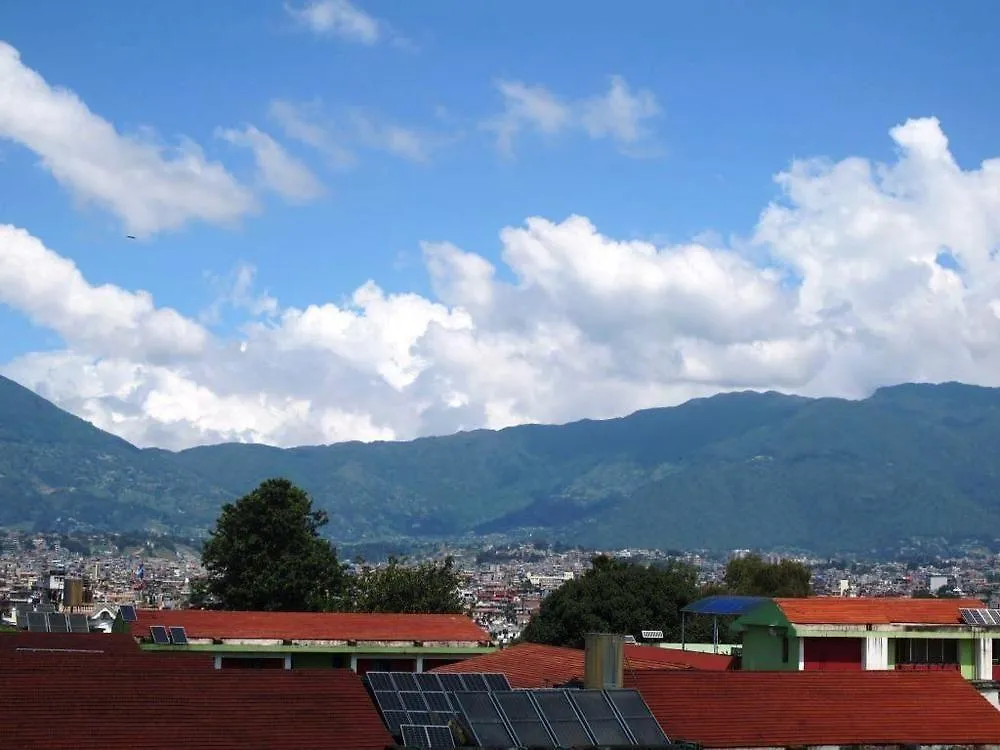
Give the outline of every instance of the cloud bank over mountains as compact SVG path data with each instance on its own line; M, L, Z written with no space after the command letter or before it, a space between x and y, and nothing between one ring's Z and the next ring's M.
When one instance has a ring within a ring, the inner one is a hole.
M609 237L584 216L534 218L500 230L502 270L474 249L430 237L421 246L434 295L386 293L375 278L355 290L346 304L323 301L299 308L256 290L253 268L239 268L218 302L243 319L236 332L220 333L207 315L160 306L147 291L90 282L60 248L47 248L23 226L0 224L0 301L61 338L62 349L27 354L0 365L1 371L61 406L137 444L175 448L222 441L252 441L281 445L406 438L481 427L608 417L732 389L776 389L809 395L863 396L882 383L954 380L1000 386L1000 158L965 171L955 162L938 120L920 117L890 129L899 156L887 165L858 158L795 161L775 178L781 198L762 208L756 226L730 245L701 242L667 246ZM300 203L324 192L319 179L270 135L249 124L218 131L218 136L254 155L256 190L188 141L169 149L152 136L124 135L69 91L52 86L22 63L15 49L0 43L0 136L34 151L43 167L75 197L108 210L138 235L179 229L191 221L230 224L259 210L258 188ZM649 139L648 121L659 109L651 94L613 77L607 96L566 102L539 87L503 81L504 114L491 122L503 152L531 130L547 136L574 129L627 150ZM334 158L324 130L287 107L278 114L290 136ZM363 25L342 19L346 4L330 4L341 20L329 30L370 39Z

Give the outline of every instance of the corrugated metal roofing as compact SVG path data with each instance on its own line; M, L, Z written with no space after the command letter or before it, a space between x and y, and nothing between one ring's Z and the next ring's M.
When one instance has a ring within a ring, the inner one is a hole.
M127 657L132 669L97 656L86 671L76 669L8 672L0 684L0 722L5 746L54 750L78 750L88 737L98 737L103 750L173 750L192 747L201 750L247 750L258 748L272 750L382 750L393 743L358 676L347 670L194 670L183 668L150 670L133 666L146 661L140 657ZM170 656L178 668L190 660ZM81 659L68 659L66 663L79 663Z
M83 633L78 634L64 633L47 633L18 631L16 632L0 632L0 651L15 650L19 648L99 650L116 653L139 653L139 647L133 638L127 634Z
M889 624L957 625L964 624L959 611L963 608L979 608L985 606L981 601L974 599L809 597L805 598L779 598L774 600L791 624L825 624L844 625Z
M682 611L688 613L710 615L742 615L763 603L770 601L769 597L763 597L728 595L717 595L703 598L684 607Z
M130 631L136 636L149 638L149 627L156 625L184 627L188 638L292 640L395 641L420 642L457 642L474 644L491 641L489 634L464 615L321 613L265 612L247 612L204 610L139 610Z
M513 688L539 688L562 685L575 680L582 680L584 675L584 650L537 644L524 643L485 655L475 657L431 670L438 673L493 672L505 673ZM625 671L649 669L707 669L724 670L730 667L732 660L729 656L665 649L649 646L625 646Z
M956 672L906 672L884 671L852 672L757 672L639 671L626 675L626 686L638 689L668 736L675 741L697 742L707 748L740 748L839 745L1000 745L1000 713Z

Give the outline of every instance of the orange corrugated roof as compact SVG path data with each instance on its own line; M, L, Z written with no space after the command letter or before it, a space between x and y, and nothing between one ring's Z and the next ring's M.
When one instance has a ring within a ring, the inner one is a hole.
M807 598L776 598L776 603L792 624L835 624L839 625L894 624L958 625L962 622L959 610L963 608L981 608L985 606L980 600L972 599L811 597Z
M77 750L86 737L100 737L100 746L106 750L174 750L178 748L201 748L215 750L245 750L252 747L273 750L383 750L393 743L359 677L348 670L196 670L188 668L189 659L170 657L177 668L168 670L162 657L156 670L148 670L146 658L134 656L120 658L90 657L88 669L18 671L0 682L0 725L6 746L55 750ZM68 665L83 663L80 657L66 660ZM25 656L25 665L37 661Z
M523 643L488 654L468 659L432 670L436 672L497 672L505 674L514 688L541 688L584 679L584 650L528 643ZM731 657L647 646L625 646L626 671L650 669L729 669Z
M398 641L427 642L458 642L469 643L490 642L489 634L464 615L329 613L249 612L206 610L139 610L131 631L134 635L148 638L150 625L183 626L189 638L295 640Z
M906 672L884 671L850 672L744 672L660 671L639 671L626 675L626 686L637 688L671 740L695 742L707 748L774 747L835 745L1000 745L1000 713L957 672Z

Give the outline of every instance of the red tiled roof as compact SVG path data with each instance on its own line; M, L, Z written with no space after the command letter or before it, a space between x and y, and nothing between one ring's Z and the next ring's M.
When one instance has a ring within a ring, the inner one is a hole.
M137 653L141 650L133 638L128 634L82 633L47 633L18 631L16 632L0 632L0 652L21 648L99 650L109 653Z
M438 673L487 672L505 673L513 688L538 688L563 684L576 680L582 680L584 675L584 653L582 649L566 648L530 643L522 643L493 653L475 657L431 670ZM731 662L730 657L646 646L625 646L625 671L652 669L727 669Z
M962 625L959 608L981 608L985 606L980 600L972 599L810 597L806 598L776 598L775 602L792 624L835 624L840 625L893 624Z
M251 747L272 750L382 750L393 743L358 676L348 670L166 671L103 669L98 666L88 672L21 672L0 682L0 725L6 745L13 747L43 747L47 750L78 750L84 737L99 737L103 750L173 750L192 747L201 750L246 750Z
M637 688L671 740L695 742L707 748L737 748L833 745L959 745L1000 744L1000 713L957 672L906 672L884 671L848 672L757 672L641 671L626 675L626 686Z
M320 613L264 612L246 612L203 610L139 610L131 629L133 635L149 639L150 625L183 626L189 638L295 640L398 641L423 642L460 642L469 643L490 642L489 634L464 615Z

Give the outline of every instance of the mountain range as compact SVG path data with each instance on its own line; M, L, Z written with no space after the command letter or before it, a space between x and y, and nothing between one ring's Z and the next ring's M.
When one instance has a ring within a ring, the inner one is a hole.
M283 475L305 488L329 515L328 534L339 543L466 538L489 533L518 539L534 533L551 540L598 546L676 548L794 547L818 551L862 550L912 537L958 538L1000 535L1000 390L957 384L889 386L860 401L751 392L730 393L604 421L587 420L559 426L527 425L497 431L481 430L406 442L350 443L285 449L249 444L221 444L176 452L138 448L62 410L26 389L0 376L0 526L45 530L156 531L199 535L212 525L222 503L239 497L265 478Z

